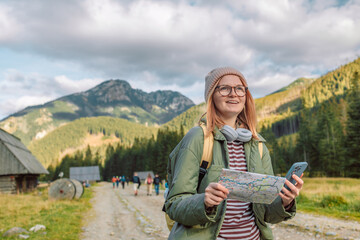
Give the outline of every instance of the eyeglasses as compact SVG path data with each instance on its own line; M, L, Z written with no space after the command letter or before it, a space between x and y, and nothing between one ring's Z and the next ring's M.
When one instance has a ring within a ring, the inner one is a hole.
M228 85L220 85L215 88L218 92L219 92L221 96L226 96L230 95L233 89L234 89L235 94L239 97L241 97L245 96L246 92L248 89L249 88L241 85L238 85L234 87L232 87Z

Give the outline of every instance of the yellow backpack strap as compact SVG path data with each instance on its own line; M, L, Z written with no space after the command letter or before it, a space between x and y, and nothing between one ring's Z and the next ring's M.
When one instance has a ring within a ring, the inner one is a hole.
M206 125L202 124L200 125L203 131L204 135L204 141L203 152L200 164L199 175L198 181L197 190L198 191L202 180L205 175L207 171L207 169L211 164L213 156L213 142L214 144L213 134L211 133L207 133Z
M209 168L210 164L211 165L213 154L213 142L214 144L213 134L211 133L207 134L207 130L205 125L203 124L200 125L203 130L204 136L204 143L203 152L200 164L201 167L203 164L203 162L207 162L205 169Z
M263 151L263 144L260 140L258 143L258 147L260 155L260 159L262 159Z

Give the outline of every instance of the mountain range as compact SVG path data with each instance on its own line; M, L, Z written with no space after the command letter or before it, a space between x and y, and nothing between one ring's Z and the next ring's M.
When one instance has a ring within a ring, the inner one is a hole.
M0 127L22 139L24 145L29 145L32 141L41 139L50 132L63 125L74 120L86 117L109 116L124 119L147 126L158 126L174 118L194 105L190 99L178 92L170 91L159 91L147 93L141 90L132 88L129 83L123 80L108 80L87 91L73 94L48 102L42 105L28 107L9 116L0 122Z

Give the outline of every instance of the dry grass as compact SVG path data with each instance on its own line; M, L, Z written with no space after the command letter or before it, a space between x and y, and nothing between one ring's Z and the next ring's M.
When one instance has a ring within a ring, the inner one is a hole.
M85 138L84 139L84 143L76 147L73 147L67 148L60 153L57 161L60 163L62 158L63 158L67 155L71 155L78 151L85 151L88 145L92 148L99 148L103 146L106 146L110 144L113 145L117 145L115 144L119 143L119 139L114 135L109 136L105 136L101 133L95 134L91 134L87 133Z
M0 209L0 216L1 221L0 224L1 228L7 227L2 223L6 222L6 225L11 224L18 224L23 226L28 224L28 214L30 211L32 215L37 215L43 210L47 210L51 207L51 202L46 200L40 195L36 197L36 193L42 193L40 192L30 194L13 195L3 194L0 195L0 206L2 206Z
M36 191L32 193L16 195L0 194L0 238L4 232L14 227L20 227L28 230L37 224L40 224L46 226L46 234L36 233L29 233L31 239L78 239L81 232L82 220L83 215L91 206L89 203L89 199L91 198L92 192L86 189L84 194L80 199L70 200L65 200L57 201L48 199L47 189ZM8 238L12 240L16 238Z
M355 220L360 222L360 179L344 178L303 178L304 182L304 186L298 199L299 206L299 210L332 216L335 217Z
M360 202L360 179L342 178L304 178L304 185L302 193L309 197L320 198L327 195L340 195L344 197L349 201L356 201Z

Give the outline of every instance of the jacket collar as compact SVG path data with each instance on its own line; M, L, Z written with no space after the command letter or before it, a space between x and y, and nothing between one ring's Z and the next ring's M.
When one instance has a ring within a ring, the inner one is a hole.
M217 126L216 125L213 132L214 138L215 140L220 141L225 141L226 139L225 137L221 132ZM207 122L205 117L200 120L200 124L205 124L206 126Z
M261 142L266 142L265 138L263 138L258 132L258 136L259 140L255 140Z
M254 138L255 141L266 142L266 140L258 133L257 133L259 140L255 140Z
M225 141L226 139L225 137L218 128L216 125L213 132L214 136L214 139L218 141Z

